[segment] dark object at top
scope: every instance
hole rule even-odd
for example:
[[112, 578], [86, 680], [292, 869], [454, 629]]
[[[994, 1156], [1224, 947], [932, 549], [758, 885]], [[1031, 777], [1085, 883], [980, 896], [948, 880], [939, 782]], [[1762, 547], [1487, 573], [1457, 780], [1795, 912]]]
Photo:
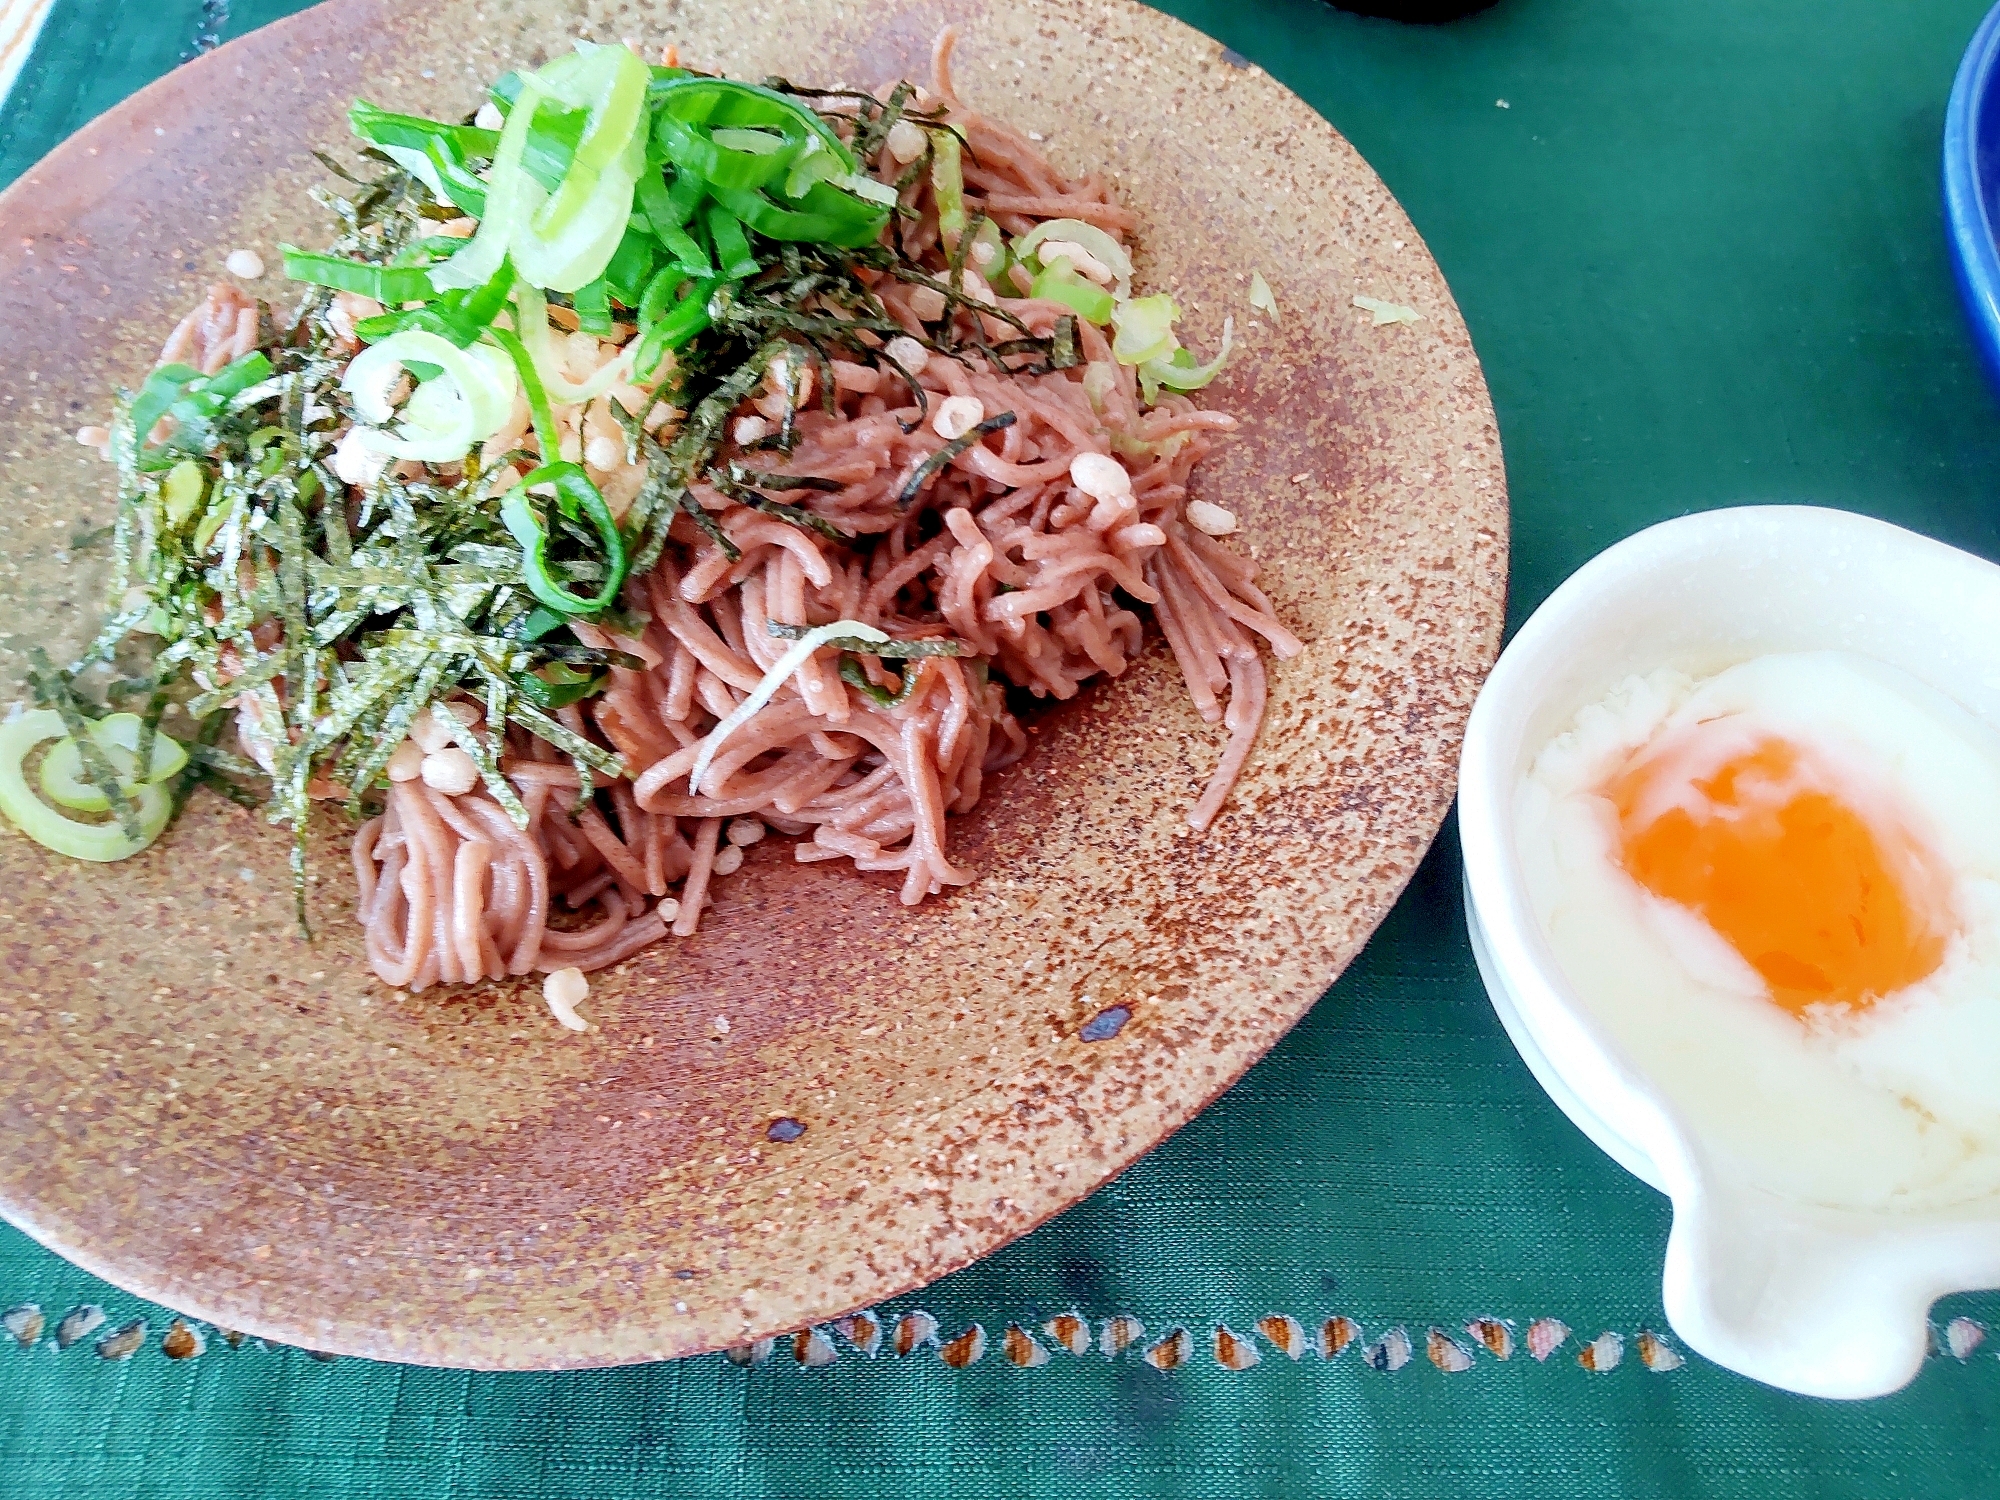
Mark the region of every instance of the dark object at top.
[[1497, 0], [1329, 0], [1335, 8], [1361, 15], [1421, 24], [1435, 24], [1457, 20], [1491, 7]]

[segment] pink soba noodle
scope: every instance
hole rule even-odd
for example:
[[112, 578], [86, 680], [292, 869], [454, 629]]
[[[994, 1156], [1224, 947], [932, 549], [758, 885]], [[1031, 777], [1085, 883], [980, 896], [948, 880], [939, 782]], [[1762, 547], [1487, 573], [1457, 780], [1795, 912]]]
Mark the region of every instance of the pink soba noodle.
[[[795, 858], [896, 874], [908, 906], [974, 878], [950, 853], [949, 818], [977, 805], [989, 775], [1027, 750], [1007, 694], [1065, 701], [1094, 679], [1120, 676], [1143, 651], [1148, 611], [1167, 641], [1201, 717], [1226, 729], [1218, 768], [1188, 817], [1198, 831], [1215, 820], [1254, 746], [1267, 697], [1262, 649], [1287, 659], [1302, 649], [1255, 584], [1256, 566], [1216, 537], [1215, 507], [1189, 507], [1189, 474], [1236, 422], [1171, 392], [1147, 406], [1132, 369], [1115, 361], [1107, 332], [1076, 318], [1076, 367], [1020, 374], [917, 349], [909, 361], [927, 401], [877, 367], [835, 359], [777, 371], [731, 417], [718, 463], [738, 462], [840, 540], [696, 483], [692, 494], [734, 546], [735, 558], [682, 514], [656, 567], [627, 581], [620, 620], [645, 623], [637, 636], [580, 623], [584, 645], [625, 653], [606, 690], [558, 713], [567, 728], [619, 757], [630, 776], [584, 788], [577, 765], [544, 740], [510, 729], [502, 768], [529, 814], [524, 830], [478, 781], [434, 769], [439, 737], [392, 762], [387, 809], [357, 832], [352, 857], [369, 960], [384, 982], [410, 990], [570, 968], [598, 970], [668, 936], [693, 934], [714, 889], [768, 831], [795, 838]], [[963, 136], [966, 209], [1019, 236], [1050, 217], [1083, 220], [1124, 241], [1135, 222], [1098, 177], [1064, 178], [1022, 134], [957, 105], [945, 42], [929, 99]], [[760, 687], [803, 629], [856, 621], [900, 642], [951, 641], [959, 653], [889, 659], [851, 654], [876, 693], [841, 678], [841, 649], [820, 647], [718, 745], [712, 733]], [[248, 337], [240, 304], [191, 315], [168, 352], [212, 365]], [[901, 226], [903, 253], [944, 277], [951, 265], [929, 182], [904, 189], [918, 216]], [[1070, 310], [1003, 276], [991, 302], [1046, 339]], [[918, 337], [941, 315], [917, 287], [884, 276], [873, 288], [893, 317]], [[564, 415], [581, 448], [618, 433], [602, 400]], [[596, 474], [617, 509], [629, 504], [646, 476], [621, 455]], [[533, 439], [522, 412], [486, 453], [525, 472]], [[1012, 414], [928, 474], [951, 429]], [[953, 316], [993, 341], [1019, 336], [1019, 327], [962, 309]], [[789, 454], [753, 445], [789, 415], [798, 439]], [[571, 358], [576, 378], [617, 353], [616, 338]], [[905, 167], [885, 146], [872, 166], [879, 181], [895, 184]], [[965, 280], [976, 303], [989, 292], [974, 259]], [[812, 477], [815, 486], [783, 491], [785, 477]], [[689, 778], [711, 751], [698, 789]]]

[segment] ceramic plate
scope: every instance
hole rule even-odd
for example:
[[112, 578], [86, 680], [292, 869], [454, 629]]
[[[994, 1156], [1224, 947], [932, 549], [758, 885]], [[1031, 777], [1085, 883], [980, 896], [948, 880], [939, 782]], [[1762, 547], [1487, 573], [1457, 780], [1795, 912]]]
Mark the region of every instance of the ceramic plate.
[[[1183, 824], [1220, 751], [1159, 642], [1127, 677], [1037, 719], [1033, 747], [953, 834], [976, 884], [907, 912], [890, 877], [792, 863], [781, 839], [759, 845], [692, 942], [662, 945], [593, 984], [589, 1034], [563, 1032], [527, 986], [401, 996], [371, 979], [352, 914], [343, 835], [321, 841], [311, 942], [293, 925], [283, 833], [212, 799], [143, 857], [107, 869], [58, 861], [10, 831], [0, 833], [0, 942], [9, 975], [0, 1021], [0, 1212], [92, 1273], [202, 1319], [325, 1351], [452, 1366], [538, 1368], [635, 1362], [733, 1345], [877, 1303], [992, 1251], [1099, 1186], [1225, 1091], [1325, 991], [1400, 893], [1448, 807], [1463, 720], [1500, 639], [1508, 530], [1500, 447], [1482, 374], [1446, 285], [1396, 201], [1349, 145], [1293, 95], [1194, 31], [1124, 0], [957, 1], [709, 0], [561, 8], [515, 0], [336, 0], [185, 66], [73, 138], [0, 199], [0, 397], [10, 436], [0, 466], [0, 687], [15, 694], [30, 643], [73, 653], [99, 620], [106, 570], [87, 535], [111, 519], [110, 472], [70, 434], [108, 415], [107, 390], [139, 381], [164, 336], [233, 249], [324, 240], [313, 146], [343, 143], [350, 97], [438, 115], [469, 110], [483, 80], [551, 55], [574, 25], [736, 74], [867, 85], [927, 70], [932, 36], [948, 21], [964, 31], [957, 78], [966, 102], [1045, 136], [1059, 166], [1106, 169], [1141, 218], [1141, 283], [1174, 289], [1203, 348], [1231, 312], [1248, 338], [1207, 400], [1244, 416], [1244, 431], [1199, 473], [1197, 491], [1236, 510], [1282, 614], [1310, 648], [1275, 671], [1264, 737], [1230, 805], [1205, 839]], [[1251, 319], [1245, 280], [1261, 268], [1283, 320]], [[1414, 309], [1418, 320], [1377, 324], [1357, 294]], [[778, 1118], [805, 1126], [789, 1144], [769, 1138]]]

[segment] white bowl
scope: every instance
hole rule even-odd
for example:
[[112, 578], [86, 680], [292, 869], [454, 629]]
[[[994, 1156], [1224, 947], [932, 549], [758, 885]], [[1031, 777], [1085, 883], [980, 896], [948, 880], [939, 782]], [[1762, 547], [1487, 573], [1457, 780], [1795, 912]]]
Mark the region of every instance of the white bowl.
[[1717, 510], [1661, 524], [1615, 545], [1574, 574], [1538, 609], [1505, 651], [1476, 703], [1463, 745], [1459, 807], [1469, 930], [1483, 979], [1510, 1037], [1554, 1101], [1613, 1159], [1672, 1198], [1674, 1214], [1663, 1270], [1664, 1311], [1682, 1340], [1712, 1361], [1788, 1391], [1848, 1399], [1889, 1393], [1910, 1381], [1927, 1353], [1929, 1304], [1947, 1292], [2000, 1286], [2000, 1198], [1935, 1212], [1834, 1210], [1721, 1179], [1692, 1132], [1631, 1057], [1622, 1054], [1566, 981], [1531, 906], [1513, 829], [1516, 790], [1541, 747], [1623, 679], [1669, 665], [1699, 678], [1765, 653], [1841, 648], [1871, 656], [1942, 691], [1989, 725], [2000, 726], [2000, 567], [1884, 522], [1829, 509], [1772, 506]]

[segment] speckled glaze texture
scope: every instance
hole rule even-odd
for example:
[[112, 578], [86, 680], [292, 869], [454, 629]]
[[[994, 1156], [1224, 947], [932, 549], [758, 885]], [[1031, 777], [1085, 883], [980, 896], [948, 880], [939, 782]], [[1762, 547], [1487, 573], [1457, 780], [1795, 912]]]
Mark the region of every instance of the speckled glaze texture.
[[[1462, 723], [1500, 639], [1508, 528], [1500, 446], [1480, 369], [1446, 286], [1404, 214], [1362, 159], [1300, 101], [1199, 34], [1123, 0], [556, 4], [519, 0], [337, 0], [180, 69], [65, 145], [0, 200], [0, 401], [9, 434], [0, 487], [0, 686], [17, 693], [29, 643], [73, 652], [101, 615], [102, 554], [73, 541], [111, 518], [110, 471], [69, 436], [142, 375], [164, 335], [234, 247], [323, 240], [310, 147], [342, 141], [349, 97], [438, 113], [468, 110], [482, 81], [582, 36], [675, 43], [701, 66], [866, 85], [927, 70], [931, 38], [946, 21], [963, 28], [958, 77], [966, 102], [1042, 133], [1064, 168], [1104, 167], [1142, 218], [1141, 281], [1179, 295], [1197, 348], [1212, 348], [1227, 312], [1245, 329], [1247, 273], [1264, 271], [1283, 321], [1258, 320], [1208, 401], [1242, 414], [1245, 430], [1198, 475], [1197, 493], [1237, 511], [1281, 613], [1310, 645], [1275, 671], [1264, 737], [1229, 807], [1205, 839], [1183, 821], [1221, 749], [1158, 643], [1131, 674], [1039, 719], [1032, 752], [954, 833], [975, 885], [906, 912], [890, 878], [792, 863], [783, 839], [759, 844], [692, 941], [664, 944], [593, 984], [587, 1035], [563, 1032], [528, 986], [402, 996], [368, 975], [352, 917], [342, 829], [323, 830], [310, 944], [293, 927], [282, 833], [210, 798], [143, 857], [112, 868], [67, 863], [0, 831], [0, 1210], [37, 1238], [119, 1285], [217, 1323], [336, 1353], [490, 1369], [600, 1365], [684, 1355], [796, 1328], [883, 1300], [994, 1250], [1100, 1185], [1222, 1093], [1320, 997], [1399, 894], [1449, 806]], [[1416, 308], [1421, 321], [1374, 326], [1357, 293]]]

